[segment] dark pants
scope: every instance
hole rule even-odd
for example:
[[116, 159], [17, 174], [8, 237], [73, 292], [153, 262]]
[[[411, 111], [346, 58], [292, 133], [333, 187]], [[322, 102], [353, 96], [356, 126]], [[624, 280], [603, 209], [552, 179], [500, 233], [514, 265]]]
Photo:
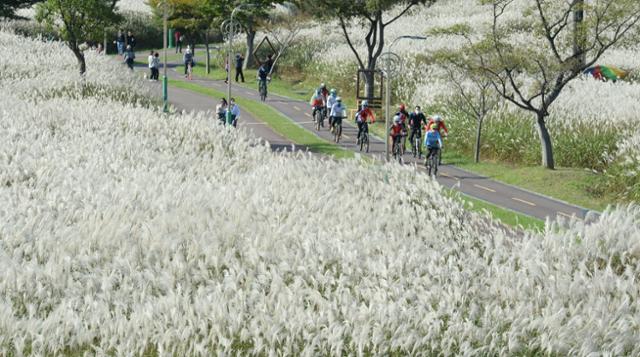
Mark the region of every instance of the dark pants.
[[413, 145], [416, 135], [420, 140], [422, 132], [420, 128], [412, 128], [411, 131], [410, 137], [410, 141]]
[[134, 66], [134, 60], [129, 58], [129, 59], [126, 60], [126, 63], [128, 67], [132, 70], [133, 70]]
[[362, 133], [367, 132], [368, 134], [368, 123], [366, 122], [356, 122], [358, 126], [358, 133], [357, 138], [359, 141], [362, 134]]
[[176, 44], [176, 53], [182, 53], [182, 41], [177, 41]]
[[159, 69], [154, 67], [154, 68], [151, 69], [152, 74], [151, 75], [151, 79], [158, 80], [159, 78]]
[[188, 73], [188, 68], [191, 63], [192, 68], [193, 66], [193, 62], [186, 62], [185, 65], [184, 70], [184, 74], [187, 75]]
[[239, 75], [243, 83], [244, 82], [245, 82], [243, 71], [241, 67], [240, 68], [236, 68], [236, 72], [235, 81], [238, 82]]

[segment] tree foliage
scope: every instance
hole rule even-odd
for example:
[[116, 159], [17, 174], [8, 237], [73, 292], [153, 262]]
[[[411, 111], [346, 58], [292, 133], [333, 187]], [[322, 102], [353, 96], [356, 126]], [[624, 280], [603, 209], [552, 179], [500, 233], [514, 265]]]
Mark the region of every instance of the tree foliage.
[[16, 10], [30, 7], [42, 0], [2, 0], [0, 3], [0, 18], [21, 18], [15, 14]]
[[51, 29], [56, 29], [78, 60], [81, 75], [86, 72], [86, 62], [80, 45], [88, 40], [92, 38], [99, 38], [103, 34], [105, 29], [120, 21], [121, 17], [115, 11], [115, 6], [118, 0], [47, 0], [37, 5], [36, 19]]
[[508, 21], [504, 15], [512, 7], [515, 0], [484, 0], [493, 10], [493, 19], [489, 33], [476, 48], [488, 59], [486, 65], [481, 68], [496, 90], [508, 101], [520, 108], [535, 114], [542, 148], [542, 162], [545, 167], [553, 169], [555, 165], [551, 138], [546, 126], [546, 118], [549, 114], [549, 109], [569, 83], [580, 76], [584, 70], [598, 62], [605, 52], [638, 34], [640, 17], [640, 3], [636, 0], [602, 0], [597, 2], [576, 0], [567, 1], [545, 0], [531, 0], [519, 19], [514, 21], [510, 16]]

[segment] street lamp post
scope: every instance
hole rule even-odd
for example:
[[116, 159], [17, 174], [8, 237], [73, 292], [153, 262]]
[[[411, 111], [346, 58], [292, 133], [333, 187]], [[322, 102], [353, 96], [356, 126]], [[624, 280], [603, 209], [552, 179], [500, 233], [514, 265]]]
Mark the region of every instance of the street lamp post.
[[167, 46], [168, 24], [168, 16], [167, 9], [168, 5], [167, 0], [164, 0], [163, 23], [163, 58], [164, 56], [163, 63], [163, 110], [165, 113], [168, 112], [168, 88], [167, 65], [168, 56], [167, 53]]
[[164, 0], [163, 3], [163, 58], [163, 83], [162, 87], [163, 95], [163, 112], [168, 112], [168, 88], [167, 65], [167, 50], [168, 20], [168, 13], [167, 9], [168, 5], [167, 0]]
[[391, 85], [393, 77], [398, 75], [400, 71], [401, 61], [400, 56], [390, 51], [399, 40], [407, 39], [416, 40], [426, 40], [426, 37], [405, 35], [404, 36], [400, 36], [394, 39], [386, 52], [381, 55], [383, 64], [385, 65], [383, 72], [386, 77], [385, 100], [385, 114], [386, 118], [385, 123], [386, 127], [385, 148], [386, 159], [388, 162], [390, 158], [389, 147], [389, 139], [391, 126], [389, 122], [390, 117]]

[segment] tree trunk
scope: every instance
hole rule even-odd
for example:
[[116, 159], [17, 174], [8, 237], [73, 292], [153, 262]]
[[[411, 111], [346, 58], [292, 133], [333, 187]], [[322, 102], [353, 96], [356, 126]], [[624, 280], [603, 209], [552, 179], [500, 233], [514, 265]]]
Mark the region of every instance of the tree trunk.
[[206, 60], [205, 65], [206, 67], [206, 74], [210, 74], [210, 55], [209, 36], [208, 32], [209, 31], [205, 32], [205, 40]]
[[79, 46], [70, 45], [71, 49], [75, 56], [78, 62], [80, 74], [83, 75], [86, 73], [86, 64], [85, 57], [83, 53], [78, 47]]
[[484, 116], [480, 115], [479, 115], [477, 119], [478, 119], [478, 123], [476, 136], [476, 140], [474, 157], [475, 163], [479, 163], [480, 159], [481, 140], [481, 136], [483, 123]]
[[254, 50], [254, 44], [256, 33], [255, 29], [251, 26], [246, 32], [246, 42], [247, 50], [244, 65], [244, 69], [251, 68], [255, 67], [255, 59], [253, 54]]
[[586, 40], [587, 35], [584, 26], [584, 12], [585, 0], [573, 0], [574, 11], [573, 15], [574, 19], [573, 40], [573, 47], [574, 55], [577, 61], [577, 66], [582, 69], [586, 63], [586, 58], [585, 47], [587, 39]]
[[369, 100], [370, 100], [374, 97], [375, 93], [375, 73], [373, 72], [365, 72], [364, 77], [364, 86], [365, 84], [364, 91], [365, 97]]
[[550, 135], [545, 122], [545, 115], [539, 112], [537, 116], [538, 131], [541, 143], [542, 163], [544, 167], [552, 170], [555, 169], [555, 165], [554, 161], [552, 143]]

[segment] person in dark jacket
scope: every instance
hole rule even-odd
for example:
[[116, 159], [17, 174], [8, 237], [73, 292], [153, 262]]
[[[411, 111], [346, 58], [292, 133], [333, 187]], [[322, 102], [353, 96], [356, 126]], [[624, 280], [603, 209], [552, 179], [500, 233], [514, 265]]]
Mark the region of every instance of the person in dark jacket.
[[244, 84], [245, 81], [243, 71], [243, 67], [245, 58], [240, 54], [236, 54], [235, 62], [236, 68], [236, 74], [235, 81], [238, 82], [238, 81], [239, 76]]
[[137, 44], [137, 42], [131, 31], [128, 31], [127, 34], [126, 42], [128, 46], [131, 46], [132, 50], [135, 50], [135, 48]]

